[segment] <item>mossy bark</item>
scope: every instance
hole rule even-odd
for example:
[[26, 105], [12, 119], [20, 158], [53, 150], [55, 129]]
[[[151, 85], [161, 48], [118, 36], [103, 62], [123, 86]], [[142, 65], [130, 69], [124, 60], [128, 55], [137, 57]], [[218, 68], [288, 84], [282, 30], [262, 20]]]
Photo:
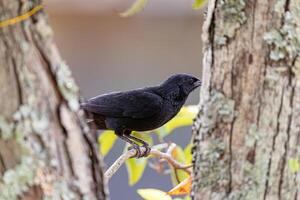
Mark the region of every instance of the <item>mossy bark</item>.
[[194, 164], [192, 198], [198, 199], [300, 199], [300, 100], [300, 4], [299, 0], [273, 0], [267, 1], [249, 0], [209, 0], [208, 5], [208, 10], [205, 22], [203, 26], [204, 58], [203, 63], [203, 83], [200, 96], [200, 111], [193, 128], [194, 139], [193, 158]]
[[[83, 112], [79, 109], [78, 90], [69, 70], [61, 58], [53, 40], [52, 30], [48, 24], [46, 15], [44, 11], [40, 11], [33, 16], [19, 23], [5, 27], [0, 28], [0, 146], [0, 200], [7, 200], [21, 199], [26, 200], [51, 199], [106, 199], [107, 195], [104, 185], [102, 169], [102, 161], [99, 157], [94, 133], [89, 130], [85, 122]], [[0, 0], [0, 22], [23, 14], [41, 2], [38, 1]]]

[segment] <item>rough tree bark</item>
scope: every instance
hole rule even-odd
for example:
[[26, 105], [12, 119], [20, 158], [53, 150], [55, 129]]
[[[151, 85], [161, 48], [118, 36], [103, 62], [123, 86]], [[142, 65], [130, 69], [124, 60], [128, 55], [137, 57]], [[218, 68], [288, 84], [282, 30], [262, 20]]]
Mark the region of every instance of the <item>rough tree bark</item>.
[[[0, 122], [0, 200], [6, 200], [71, 199], [106, 199], [106, 192], [103, 182], [103, 175], [101, 169], [102, 162], [98, 155], [93, 136], [86, 125], [82, 111], [79, 110], [78, 91], [67, 66], [63, 62], [53, 41], [52, 31], [47, 21], [47, 16], [41, 11], [28, 19], [16, 24], [6, 27], [0, 28]], [[22, 1], [18, 0], [0, 0], [0, 17], [1, 21], [21, 15], [40, 2], [35, 0]]]
[[194, 199], [296, 199], [300, 199], [300, 174], [299, 170], [300, 148], [300, 18], [300, 0], [270, 0], [266, 1], [250, 0], [209, 0], [207, 17], [203, 27], [204, 54], [203, 69], [203, 85], [201, 89], [200, 112], [193, 129], [194, 137], [193, 159], [194, 165], [194, 177], [192, 195]]

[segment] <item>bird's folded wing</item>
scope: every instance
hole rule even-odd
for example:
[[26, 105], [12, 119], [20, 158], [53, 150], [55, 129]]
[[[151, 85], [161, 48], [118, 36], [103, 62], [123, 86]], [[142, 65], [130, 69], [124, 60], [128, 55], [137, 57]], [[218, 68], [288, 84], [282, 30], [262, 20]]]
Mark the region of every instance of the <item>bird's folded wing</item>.
[[90, 112], [110, 117], [126, 117], [140, 119], [147, 118], [152, 116], [160, 112], [162, 107], [163, 99], [159, 96], [150, 92], [132, 91], [130, 92], [124, 92], [114, 93], [103, 95], [98, 96], [91, 99], [81, 105], [82, 108]]

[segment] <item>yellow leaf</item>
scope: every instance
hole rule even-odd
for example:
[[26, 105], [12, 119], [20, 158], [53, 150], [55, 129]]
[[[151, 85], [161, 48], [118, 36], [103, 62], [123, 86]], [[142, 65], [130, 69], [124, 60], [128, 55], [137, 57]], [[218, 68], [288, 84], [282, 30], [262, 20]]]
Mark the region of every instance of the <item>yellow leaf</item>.
[[[185, 156], [184, 152], [181, 147], [177, 146], [176, 147], [173, 151], [172, 153], [172, 157], [178, 161], [179, 162], [184, 164], [185, 162]], [[177, 170], [177, 174], [179, 181], [180, 182], [184, 180], [188, 177], [188, 175], [185, 171], [181, 170]], [[178, 183], [174, 169], [171, 174], [171, 180], [174, 186], [178, 184]]]
[[150, 132], [145, 132], [141, 133], [134, 131], [133, 131], [131, 135], [140, 139], [141, 139], [146, 142], [150, 145], [154, 144], [153, 143], [153, 142]]
[[184, 151], [185, 159], [185, 164], [191, 164], [192, 160], [192, 156], [191, 152], [192, 144], [190, 143], [185, 147]]
[[299, 160], [297, 159], [289, 159], [288, 161], [288, 165], [291, 172], [294, 173], [298, 172], [300, 168], [299, 164]]
[[125, 11], [121, 13], [120, 14], [121, 17], [128, 17], [134, 15], [142, 10], [145, 6], [147, 4], [148, 0], [136, 0], [131, 6], [130, 8], [129, 8]]
[[192, 8], [196, 10], [202, 8], [204, 4], [205, 4], [207, 0], [194, 0], [193, 5], [192, 3]]
[[172, 132], [174, 129], [185, 126], [189, 126], [193, 124], [193, 120], [196, 116], [199, 110], [198, 106], [184, 106], [176, 116], [171, 120], [163, 126], [160, 128], [155, 130], [156, 133], [158, 133], [158, 136], [163, 138], [164, 137]]
[[167, 193], [157, 189], [147, 188], [149, 189], [138, 189], [137, 192], [144, 200], [172, 200], [172, 199]]
[[180, 127], [192, 125], [193, 121], [192, 122], [193, 118], [192, 117], [184, 116], [179, 116], [177, 117], [176, 117], [169, 121], [165, 126], [165, 131], [169, 133], [173, 131], [175, 129]]
[[191, 198], [188, 194], [184, 199], [185, 200], [191, 200]]
[[129, 185], [133, 185], [137, 183], [141, 178], [143, 174], [146, 167], [147, 162], [147, 158], [137, 158], [139, 159], [133, 158], [129, 158], [131, 159], [126, 160], [125, 165], [126, 163], [126, 168], [128, 173], [128, 177]]
[[101, 153], [104, 158], [111, 149], [116, 141], [117, 137], [114, 133], [114, 131], [108, 130], [107, 131], [103, 131], [99, 137], [98, 136], [98, 141], [100, 148], [100, 153]]
[[168, 192], [167, 193], [167, 194], [172, 195], [180, 195], [189, 194], [189, 193], [191, 189], [192, 179], [190, 175], [188, 178], [187, 178], [183, 181], [173, 188]]
[[179, 111], [178, 116], [189, 116], [193, 118], [195, 118], [199, 110], [198, 106], [196, 105], [188, 105], [190, 106], [185, 106], [181, 108], [180, 113]]

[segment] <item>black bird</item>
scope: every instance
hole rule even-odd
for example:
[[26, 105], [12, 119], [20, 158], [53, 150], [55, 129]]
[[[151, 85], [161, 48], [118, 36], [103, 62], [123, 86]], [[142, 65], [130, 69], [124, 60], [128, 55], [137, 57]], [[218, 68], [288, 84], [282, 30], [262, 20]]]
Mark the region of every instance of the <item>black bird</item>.
[[[149, 145], [144, 141], [138, 138], [131, 136], [131, 131], [147, 131], [155, 129], [161, 126], [173, 118], [179, 111], [185, 102], [190, 92], [201, 85], [201, 81], [193, 76], [185, 74], [177, 74], [170, 77], [160, 85], [152, 87], [148, 87], [124, 92], [115, 92], [97, 96], [92, 98], [81, 104], [80, 106], [92, 116], [91, 123], [95, 124], [98, 129], [105, 129], [114, 130], [117, 136], [132, 145], [132, 148], [136, 149], [137, 153], [136, 157], [148, 156], [150, 149]], [[141, 154], [140, 147], [137, 142], [142, 144], [146, 149], [145, 153]]]

